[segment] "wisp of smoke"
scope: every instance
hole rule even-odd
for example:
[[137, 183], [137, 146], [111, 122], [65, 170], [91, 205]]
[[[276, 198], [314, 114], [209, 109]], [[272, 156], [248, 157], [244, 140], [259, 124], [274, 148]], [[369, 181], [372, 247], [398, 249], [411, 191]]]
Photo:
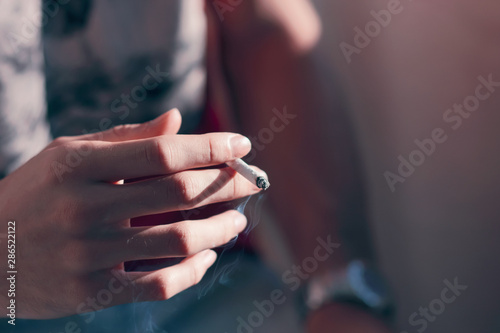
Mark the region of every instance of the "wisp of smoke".
[[[232, 274], [237, 267], [242, 255], [244, 254], [243, 250], [237, 253], [236, 258], [230, 262], [222, 264], [224, 254], [229, 250], [233, 248], [237, 241], [238, 236], [234, 237], [228, 244], [224, 245], [222, 251], [219, 255], [210, 277], [206, 277], [201, 286], [200, 285], [199, 298], [200, 298], [206, 295], [211, 290], [215, 283], [219, 283], [223, 285], [227, 285], [230, 282]], [[257, 196], [255, 204], [249, 206], [248, 212], [246, 212], [247, 205], [252, 197], [247, 198], [235, 208], [238, 211], [248, 217], [248, 226], [243, 232], [243, 234], [247, 235], [257, 226], [260, 221], [260, 216], [262, 201], [263, 196], [264, 198], [264, 193], [260, 192]]]
[[[222, 252], [219, 255], [215, 266], [211, 271], [210, 277], [206, 276], [200, 287], [198, 295], [198, 299], [206, 295], [213, 287], [217, 282], [223, 285], [227, 285], [231, 280], [231, 276], [237, 267], [242, 255], [244, 255], [244, 249], [240, 250], [236, 255], [236, 259], [232, 260], [231, 262], [222, 264], [224, 254], [229, 250], [233, 248], [237, 241], [238, 235], [227, 244], [223, 246]], [[134, 302], [132, 307], [134, 322], [134, 326], [133, 330], [137, 333], [164, 332], [166, 331], [158, 331], [160, 328], [155, 323], [152, 312], [153, 304], [148, 302], [146, 303], [140, 303]], [[244, 201], [237, 205], [235, 209], [241, 213], [246, 215], [248, 219], [248, 226], [243, 232], [244, 236], [248, 234], [257, 226], [260, 221], [260, 214], [264, 193], [260, 192], [256, 197], [255, 203], [246, 208], [252, 197], [247, 197]]]

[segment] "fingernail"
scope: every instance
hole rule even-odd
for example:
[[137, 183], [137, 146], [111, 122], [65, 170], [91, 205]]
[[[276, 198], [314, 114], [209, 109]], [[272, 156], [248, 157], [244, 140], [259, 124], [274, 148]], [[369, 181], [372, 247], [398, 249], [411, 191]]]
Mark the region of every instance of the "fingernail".
[[230, 144], [232, 151], [234, 157], [240, 157], [245, 156], [249, 152], [251, 148], [251, 144], [250, 140], [246, 137], [241, 135], [234, 135], [230, 140]]
[[217, 255], [214, 251], [210, 250], [208, 250], [204, 255], [204, 256], [203, 260], [205, 264], [209, 267], [214, 263], [217, 257]]
[[244, 215], [238, 212], [236, 212], [234, 220], [235, 225], [237, 230], [242, 231], [246, 226], [247, 219], [246, 218]]

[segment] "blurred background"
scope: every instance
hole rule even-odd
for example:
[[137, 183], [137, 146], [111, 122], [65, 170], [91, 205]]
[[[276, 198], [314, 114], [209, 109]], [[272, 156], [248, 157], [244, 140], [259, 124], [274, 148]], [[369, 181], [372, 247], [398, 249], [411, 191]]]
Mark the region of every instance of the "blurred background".
[[[398, 307], [397, 316], [398, 329], [417, 333], [416, 327], [409, 324], [409, 317], [439, 297], [444, 287], [443, 280], [457, 278], [460, 283], [468, 286], [467, 290], [451, 304], [426, 328], [425, 332], [500, 332], [500, 287], [500, 261], [497, 256], [500, 251], [500, 212], [497, 203], [500, 198], [500, 130], [500, 91], [495, 91], [455, 129], [442, 118], [446, 111], [475, 93], [479, 76], [486, 78], [491, 74], [495, 82], [500, 82], [500, 41], [499, 37], [500, 23], [495, 17], [500, 13], [500, 3], [493, 1], [396, 1], [401, 9], [379, 33], [358, 53], [352, 53], [349, 64], [340, 46], [343, 41], [355, 47], [356, 26], [364, 31], [367, 24], [375, 19], [371, 11], [387, 10], [391, 1], [339, 1], [315, 0], [324, 24], [324, 34], [320, 51], [330, 59], [347, 98], [361, 151], [369, 199], [370, 220], [378, 259], [396, 295]], [[448, 137], [403, 183], [398, 182], [393, 193], [383, 174], [388, 171], [398, 174], [399, 156], [407, 158], [417, 147], [414, 141], [429, 138], [435, 128], [443, 128]]]

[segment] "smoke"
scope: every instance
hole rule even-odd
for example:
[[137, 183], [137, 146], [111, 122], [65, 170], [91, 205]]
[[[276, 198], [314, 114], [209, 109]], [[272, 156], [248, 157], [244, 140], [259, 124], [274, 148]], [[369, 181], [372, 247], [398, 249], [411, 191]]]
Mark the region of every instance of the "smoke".
[[[198, 297], [200, 298], [206, 295], [213, 288], [216, 283], [223, 285], [227, 285], [230, 283], [232, 274], [236, 269], [241, 258], [244, 254], [244, 250], [242, 249], [238, 252], [234, 259], [228, 263], [225, 262], [225, 253], [230, 250], [233, 249], [238, 239], [238, 235], [230, 241], [230, 242], [223, 246], [214, 267], [205, 278], [200, 285], [199, 293]], [[247, 216], [248, 224], [246, 229], [242, 233], [243, 235], [247, 235], [257, 226], [260, 221], [260, 213], [264, 195], [263, 191], [257, 195], [245, 198], [242, 202], [235, 207], [237, 211]], [[250, 200], [255, 197], [255, 202], [250, 202]]]
[[[207, 295], [213, 288], [218, 283], [226, 286], [230, 284], [232, 274], [237, 268], [241, 258], [244, 254], [244, 248], [235, 253], [235, 259], [227, 262], [225, 254], [235, 246], [239, 237], [237, 236], [223, 247], [214, 266], [207, 274], [199, 285], [198, 298], [199, 299]], [[133, 302], [132, 309], [133, 326], [130, 331], [137, 333], [168, 333], [155, 323], [154, 303], [148, 302], [143, 303]], [[260, 221], [261, 208], [263, 201], [264, 193], [262, 192], [257, 195], [245, 198], [243, 201], [236, 205], [234, 209], [247, 216], [248, 223], [247, 228], [241, 233], [246, 236], [257, 226]], [[163, 315], [168, 315], [162, 310]], [[137, 302], [139, 295], [136, 295]]]

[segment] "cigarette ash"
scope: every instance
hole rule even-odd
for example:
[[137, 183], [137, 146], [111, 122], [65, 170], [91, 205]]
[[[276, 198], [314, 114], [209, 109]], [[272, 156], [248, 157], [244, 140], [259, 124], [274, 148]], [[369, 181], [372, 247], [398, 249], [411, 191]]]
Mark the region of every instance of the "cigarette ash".
[[256, 186], [261, 189], [266, 190], [270, 187], [270, 184], [268, 180], [263, 177], [258, 177], [256, 181]]

